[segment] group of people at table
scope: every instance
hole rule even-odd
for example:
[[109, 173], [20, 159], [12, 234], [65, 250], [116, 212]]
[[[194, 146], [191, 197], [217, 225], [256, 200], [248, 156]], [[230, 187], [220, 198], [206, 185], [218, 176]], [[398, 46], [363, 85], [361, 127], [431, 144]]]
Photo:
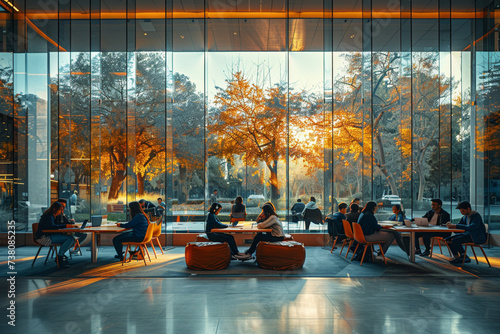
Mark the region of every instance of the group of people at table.
[[[64, 213], [65, 208], [67, 203], [66, 199], [58, 199], [43, 213], [39, 221], [39, 225], [34, 239], [41, 245], [48, 246], [55, 244], [59, 245], [56, 262], [59, 269], [69, 267], [69, 261], [65, 253], [73, 247], [77, 239], [81, 247], [90, 242], [91, 238], [90, 234], [81, 232], [73, 233], [64, 232], [64, 228], [78, 228], [74, 219], [68, 219]], [[145, 212], [145, 208], [149, 204], [144, 200], [129, 202], [130, 215], [132, 219], [127, 223], [117, 223], [116, 226], [131, 230], [120, 233], [113, 238], [113, 243], [116, 253], [115, 257], [122, 262], [124, 256], [123, 247], [123, 242], [141, 242], [145, 237], [148, 226], [151, 222], [148, 215]], [[48, 233], [47, 230], [61, 230], [61, 233]]]
[[[454, 258], [449, 261], [454, 264], [465, 262], [470, 262], [464, 251], [462, 244], [472, 242], [476, 244], [486, 243], [487, 233], [481, 215], [472, 209], [469, 202], [460, 202], [457, 207], [463, 216], [457, 224], [451, 224], [450, 219], [450, 214], [444, 210], [440, 199], [432, 199], [431, 209], [422, 218], [427, 218], [430, 225], [443, 226], [450, 228], [464, 230], [465, 232], [456, 234], [437, 232], [415, 233], [416, 254], [423, 256], [429, 256], [431, 247], [430, 241], [433, 236], [442, 236], [449, 245]], [[384, 229], [378, 222], [375, 216], [379, 206], [376, 202], [368, 201], [360, 213], [359, 199], [354, 199], [349, 206], [345, 203], [340, 203], [335, 214], [327, 216], [330, 234], [341, 238], [345, 235], [342, 220], [346, 220], [351, 223], [356, 222], [361, 226], [366, 240], [372, 242], [379, 241], [383, 242], [382, 250], [385, 254], [394, 240], [405, 253], [409, 254], [409, 242], [405, 242], [400, 232], [392, 229]], [[223, 207], [220, 203], [213, 202], [209, 210], [205, 231], [209, 240], [216, 242], [227, 242], [230, 248], [232, 258], [242, 260], [251, 259], [259, 242], [264, 241], [276, 242], [284, 239], [285, 234], [274, 205], [270, 202], [266, 202], [262, 207], [262, 211], [256, 221], [258, 229], [271, 229], [271, 233], [257, 233], [253, 240], [252, 245], [243, 253], [239, 251], [233, 236], [225, 233], [213, 233], [213, 229], [226, 228], [230, 225], [222, 224], [217, 216]], [[80, 232], [75, 234], [61, 233], [45, 233], [44, 230], [56, 230], [71, 227], [77, 227], [74, 220], [66, 218], [64, 211], [67, 201], [63, 199], [58, 199], [42, 215], [35, 238], [39, 243], [45, 245], [60, 244], [57, 254], [57, 262], [60, 269], [68, 266], [68, 258], [64, 255], [75, 244], [76, 236], [81, 247], [90, 241], [89, 234]], [[132, 220], [127, 223], [117, 223], [118, 227], [131, 230], [119, 234], [113, 238], [113, 243], [116, 253], [115, 257], [122, 262], [124, 256], [123, 247], [123, 242], [139, 242], [144, 239], [148, 226], [151, 222], [144, 210], [145, 200], [129, 203], [129, 208]], [[405, 216], [400, 205], [393, 205], [393, 214], [388, 220], [404, 223]], [[238, 217], [246, 213], [241, 197], [237, 197], [231, 216]], [[419, 237], [423, 239], [425, 249], [422, 253], [418, 241]]]
[[[452, 224], [449, 213], [442, 208], [442, 201], [438, 199], [431, 199], [431, 209], [421, 218], [426, 218], [429, 224], [433, 226], [445, 226], [451, 229], [457, 229], [464, 230], [464, 233], [438, 232], [415, 232], [415, 254], [422, 256], [429, 256], [431, 249], [431, 238], [438, 236], [443, 237], [448, 244], [453, 255], [449, 263], [458, 264], [465, 262], [470, 262], [470, 258], [465, 254], [462, 244], [467, 243], [484, 244], [487, 239], [487, 232], [481, 216], [477, 211], [472, 210], [470, 203], [466, 201], [458, 203], [457, 207], [463, 216], [457, 224]], [[383, 242], [382, 250], [385, 254], [395, 239], [397, 244], [408, 256], [410, 251], [409, 246], [409, 240], [405, 240], [399, 231], [392, 229], [386, 229], [379, 225], [375, 215], [378, 209], [377, 203], [372, 201], [366, 203], [363, 209], [359, 213], [359, 199], [354, 199], [349, 206], [345, 203], [339, 203], [337, 213], [328, 216], [326, 220], [329, 224], [329, 233], [333, 236], [339, 236], [340, 240], [345, 237], [342, 220], [346, 220], [350, 223], [358, 223], [362, 228], [366, 241], [373, 242]], [[393, 215], [388, 219], [391, 221], [404, 223], [406, 218], [400, 204], [392, 206]], [[421, 237], [426, 250], [421, 251], [419, 241]]]

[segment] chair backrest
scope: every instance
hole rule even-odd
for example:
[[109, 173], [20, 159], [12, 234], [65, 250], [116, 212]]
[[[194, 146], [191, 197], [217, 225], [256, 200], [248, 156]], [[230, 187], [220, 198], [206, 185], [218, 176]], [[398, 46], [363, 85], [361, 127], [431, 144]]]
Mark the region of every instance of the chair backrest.
[[150, 224], [149, 224], [143, 241], [141, 242], [144, 243], [149, 243], [151, 241], [153, 234], [154, 231], [156, 227], [156, 224], [152, 223]]
[[39, 224], [40, 223], [33, 223], [32, 226], [32, 234], [33, 242], [37, 245], [41, 245], [37, 242], [36, 241], [36, 236]]
[[342, 220], [344, 230], [344, 234], [349, 238], [353, 239], [354, 237], [351, 225], [350, 224], [347, 220]]
[[157, 238], [161, 235], [161, 231], [162, 223], [160, 219], [159, 222], [151, 223], [155, 225], [155, 227], [153, 231], [152, 238]]
[[358, 223], [353, 223], [352, 226], [354, 239], [358, 242], [362, 244], [366, 244], [367, 242], [365, 239], [363, 231], [361, 227]]
[[319, 208], [315, 208], [317, 209], [305, 209], [304, 216], [304, 220], [319, 224], [323, 222], [323, 219], [321, 211]]

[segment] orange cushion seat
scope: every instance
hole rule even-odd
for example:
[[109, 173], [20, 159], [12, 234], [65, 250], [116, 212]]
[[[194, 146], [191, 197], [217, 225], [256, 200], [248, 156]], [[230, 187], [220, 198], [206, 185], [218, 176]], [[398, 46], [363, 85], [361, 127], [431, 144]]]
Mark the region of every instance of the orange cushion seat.
[[256, 253], [257, 263], [261, 268], [273, 270], [293, 270], [302, 268], [305, 261], [305, 249], [303, 244], [295, 241], [282, 241], [280, 242], [260, 242], [257, 247]]
[[210, 242], [206, 233], [202, 233], [204, 234], [198, 234], [195, 240], [197, 242]]
[[185, 261], [188, 268], [194, 270], [221, 270], [225, 269], [229, 266], [231, 259], [230, 249], [227, 243], [213, 242], [191, 242], [186, 245], [185, 252]]

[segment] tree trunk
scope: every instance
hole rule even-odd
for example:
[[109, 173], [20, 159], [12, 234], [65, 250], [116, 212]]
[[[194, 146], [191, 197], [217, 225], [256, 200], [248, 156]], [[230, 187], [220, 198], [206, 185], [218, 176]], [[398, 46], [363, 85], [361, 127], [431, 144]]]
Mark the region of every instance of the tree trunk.
[[388, 171], [386, 167], [385, 154], [385, 152], [383, 148], [382, 140], [380, 134], [377, 133], [376, 138], [377, 143], [379, 148], [380, 157], [380, 161], [375, 161], [378, 168], [379, 166], [379, 168], [386, 178], [389, 185], [391, 189], [392, 194], [395, 195], [399, 196], [399, 194], [393, 177]]
[[118, 170], [117, 172], [116, 170], [112, 178], [112, 182], [108, 196], [108, 200], [114, 199], [118, 199], [118, 194], [122, 184], [125, 179], [127, 173], [123, 170]]
[[277, 176], [278, 162], [277, 160], [274, 160], [272, 165], [267, 164], [267, 166], [270, 171], [270, 184], [271, 196], [271, 200], [275, 205], [274, 201], [275, 202], [280, 198], [279, 189], [279, 184]]
[[143, 173], [137, 173], [137, 179], [138, 195], [143, 195], [144, 193], [144, 177]]
[[187, 170], [185, 166], [180, 165], [178, 166], [179, 170], [179, 174], [178, 193], [178, 203], [181, 204], [187, 203], [188, 199], [188, 189], [187, 174]]

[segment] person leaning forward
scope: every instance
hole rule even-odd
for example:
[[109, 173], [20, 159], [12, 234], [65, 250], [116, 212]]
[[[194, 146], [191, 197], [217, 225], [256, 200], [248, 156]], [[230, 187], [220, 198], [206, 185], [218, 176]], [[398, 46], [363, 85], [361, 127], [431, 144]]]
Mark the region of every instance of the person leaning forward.
[[449, 245], [454, 258], [450, 260], [450, 263], [455, 264], [460, 264], [463, 262], [471, 262], [470, 258], [465, 253], [462, 244], [472, 242], [476, 244], [482, 244], [486, 242], [487, 238], [487, 232], [481, 216], [477, 211], [472, 210], [469, 202], [465, 201], [459, 203], [457, 207], [463, 216], [458, 224], [452, 224], [449, 222], [445, 225], [449, 228], [465, 229], [465, 233], [458, 233], [445, 239], [445, 240]]

